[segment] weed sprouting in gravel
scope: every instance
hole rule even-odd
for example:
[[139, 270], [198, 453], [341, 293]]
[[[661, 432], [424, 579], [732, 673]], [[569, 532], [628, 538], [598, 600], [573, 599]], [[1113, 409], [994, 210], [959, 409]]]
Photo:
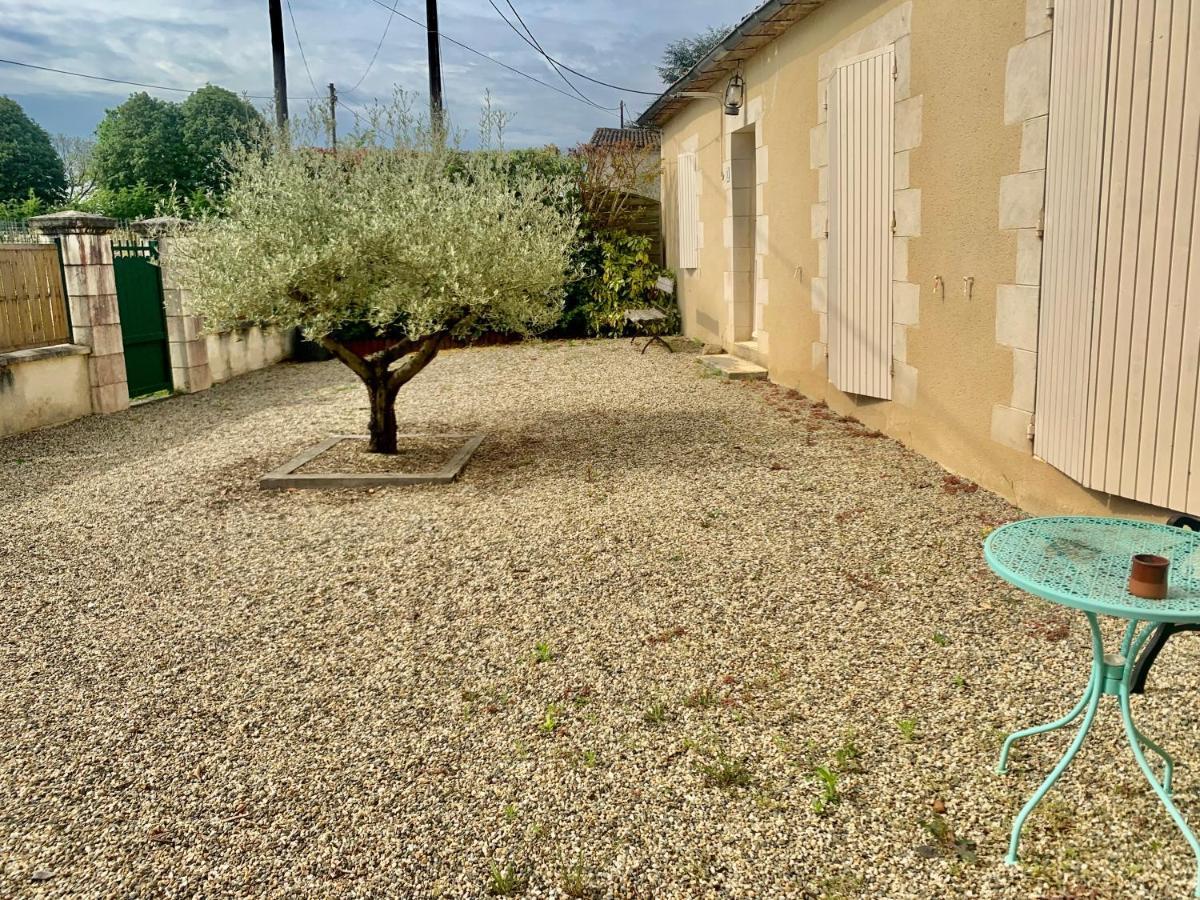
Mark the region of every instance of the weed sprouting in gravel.
[[509, 803], [503, 808], [502, 813], [505, 821], [510, 823], [516, 821], [519, 814], [517, 806], [513, 803]]
[[664, 703], [658, 702], [650, 706], [643, 714], [643, 720], [647, 725], [657, 726], [662, 724], [666, 719], [666, 707]]
[[532, 659], [535, 664], [541, 664], [551, 662], [554, 658], [554, 654], [550, 646], [547, 642], [542, 641], [535, 644], [534, 651], [532, 655]]
[[564, 871], [559, 887], [566, 896], [580, 900], [590, 900], [599, 894], [592, 886], [580, 854], [580, 856], [572, 866]]
[[842, 745], [834, 751], [834, 758], [837, 769], [842, 772], [861, 771], [863, 767], [859, 761], [860, 751], [856, 743], [857, 734], [853, 731], [848, 731], [844, 738]]
[[934, 840], [934, 845], [922, 845], [917, 848], [919, 855], [929, 858], [936, 856], [952, 856], [962, 863], [975, 863], [977, 859], [975, 842], [958, 837], [948, 822], [940, 815], [936, 814], [928, 821], [923, 821], [919, 824]]
[[820, 782], [822, 792], [820, 796], [813, 801], [812, 810], [818, 815], [824, 815], [832, 807], [840, 803], [841, 797], [838, 787], [838, 775], [833, 769], [822, 765], [814, 768], [813, 773]]
[[918, 721], [914, 718], [903, 718], [898, 721], [898, 727], [903, 737], [906, 742], [911, 742], [915, 740]]
[[561, 708], [556, 704], [550, 704], [546, 707], [543, 719], [539, 725], [539, 729], [545, 734], [552, 734], [560, 724]]
[[529, 877], [524, 870], [512, 864], [502, 867], [493, 860], [489, 865], [489, 875], [486, 887], [487, 893], [492, 896], [513, 896], [524, 892], [528, 886]]
[[949, 638], [943, 633], [935, 631], [932, 636], [932, 639], [934, 643], [941, 647], [946, 647], [949, 643]]
[[582, 762], [585, 768], [595, 768], [598, 764], [598, 753], [593, 749], [588, 749], [583, 751], [582, 758]]
[[731, 756], [719, 749], [705, 755], [708, 757], [697, 765], [697, 769], [708, 785], [727, 789], [732, 788], [747, 787], [753, 784], [754, 780], [744, 758]]
[[694, 690], [684, 701], [684, 705], [689, 708], [696, 709], [712, 708], [716, 706], [720, 703], [720, 699], [716, 693], [710, 688], [706, 686]]

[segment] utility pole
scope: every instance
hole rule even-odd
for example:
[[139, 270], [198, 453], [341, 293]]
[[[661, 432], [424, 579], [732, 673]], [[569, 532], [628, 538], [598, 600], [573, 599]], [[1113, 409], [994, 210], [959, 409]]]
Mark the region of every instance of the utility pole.
[[337, 101], [335, 85], [332, 82], [328, 84], [329, 98], [330, 132], [331, 147], [335, 152], [337, 148], [336, 113], [336, 105]]
[[625, 128], [624, 101], [620, 99], [619, 103], [620, 113], [620, 126], [622, 130]]
[[429, 82], [431, 117], [431, 125], [438, 134], [442, 134], [444, 114], [438, 22], [437, 0], [426, 0], [426, 17], [429, 71]]
[[276, 124], [281, 131], [286, 127], [288, 119], [287, 92], [285, 60], [285, 50], [281, 0], [268, 0], [274, 76], [274, 85]]

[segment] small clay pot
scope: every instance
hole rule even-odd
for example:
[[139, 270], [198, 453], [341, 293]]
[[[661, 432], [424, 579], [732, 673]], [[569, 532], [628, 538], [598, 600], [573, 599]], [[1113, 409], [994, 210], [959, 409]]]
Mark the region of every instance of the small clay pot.
[[1163, 556], [1152, 554], [1138, 554], [1133, 556], [1128, 587], [1129, 593], [1144, 599], [1163, 599], [1167, 596], [1168, 582], [1169, 559]]

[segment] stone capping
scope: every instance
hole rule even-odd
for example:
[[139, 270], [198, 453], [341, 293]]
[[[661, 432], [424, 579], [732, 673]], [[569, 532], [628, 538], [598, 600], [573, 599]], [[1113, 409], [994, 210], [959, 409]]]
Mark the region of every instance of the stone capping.
[[79, 344], [67, 343], [42, 347], [0, 352], [0, 369], [10, 365], [37, 361], [47, 359], [76, 355], [85, 356], [91, 353], [91, 348]]
[[1026, 0], [1025, 39], [1010, 49], [1006, 63], [1004, 116], [1006, 125], [1021, 125], [1021, 145], [1018, 171], [1002, 177], [999, 186], [999, 231], [1016, 237], [1016, 263], [1012, 283], [998, 284], [995, 305], [995, 338], [997, 345], [1011, 349], [1013, 364], [1012, 392], [1008, 403], [992, 406], [991, 439], [1024, 454], [1033, 454], [1031, 435], [1034, 418], [1039, 312], [1041, 289], [1042, 216], [1045, 189], [1052, 33], [1053, 22], [1044, 0]]
[[108, 234], [117, 228], [117, 220], [110, 217], [71, 210], [37, 216], [28, 219], [28, 224], [41, 233], [50, 236], [72, 234]]
[[822, 54], [818, 60], [817, 104], [817, 125], [809, 131], [810, 166], [818, 175], [818, 195], [810, 210], [810, 237], [817, 241], [818, 259], [817, 275], [810, 280], [811, 309], [818, 315], [819, 338], [812, 343], [811, 368], [827, 377], [828, 341], [827, 299], [828, 285], [828, 242], [829, 142], [826, 101], [828, 83], [837, 66], [890, 45], [894, 46], [896, 71], [894, 95], [893, 202], [896, 225], [893, 232], [892, 401], [907, 406], [916, 404], [918, 370], [907, 362], [907, 330], [919, 323], [920, 286], [908, 280], [909, 241], [921, 235], [921, 190], [912, 186], [909, 177], [911, 152], [922, 143], [923, 95], [911, 95], [912, 2], [907, 2], [894, 7]]
[[[460, 438], [465, 442], [442, 467], [430, 473], [341, 473], [301, 474], [296, 471], [343, 440], [367, 440], [365, 435], [334, 435], [303, 451], [280, 467], [259, 479], [261, 489], [359, 489], [397, 485], [446, 484], [454, 481], [486, 437], [481, 433], [467, 434], [441, 434], [436, 436], [448, 438]], [[431, 436], [410, 433], [396, 435], [400, 438], [417, 438]]]

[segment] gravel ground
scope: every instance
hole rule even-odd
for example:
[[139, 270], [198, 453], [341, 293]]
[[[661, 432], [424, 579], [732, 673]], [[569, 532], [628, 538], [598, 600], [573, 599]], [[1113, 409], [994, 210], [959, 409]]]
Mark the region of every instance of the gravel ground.
[[[280, 366], [195, 394], [0, 442], [0, 897], [462, 897], [507, 890], [533, 896], [707, 897], [1176, 897], [1190, 893], [1195, 864], [1133, 764], [1107, 698], [1088, 744], [1028, 825], [1020, 869], [1002, 863], [1011, 817], [1069, 740], [1065, 732], [1026, 741], [1006, 777], [993, 773], [1002, 733], [1062, 714], [1082, 688], [1088, 643], [1084, 621], [1002, 585], [981, 562], [981, 536], [1020, 512], [896, 444], [779, 388], [706, 378], [690, 353], [637, 355], [625, 342], [532, 344], [446, 353], [400, 394], [401, 430], [489, 433], [458, 484], [361, 492], [260, 492], [255, 479], [329, 433], [362, 431], [366, 396], [338, 363]], [[1177, 752], [1179, 804], [1200, 820], [1195, 689], [1200, 641], [1181, 637], [1162, 655], [1149, 695], [1134, 702], [1143, 730]]]

